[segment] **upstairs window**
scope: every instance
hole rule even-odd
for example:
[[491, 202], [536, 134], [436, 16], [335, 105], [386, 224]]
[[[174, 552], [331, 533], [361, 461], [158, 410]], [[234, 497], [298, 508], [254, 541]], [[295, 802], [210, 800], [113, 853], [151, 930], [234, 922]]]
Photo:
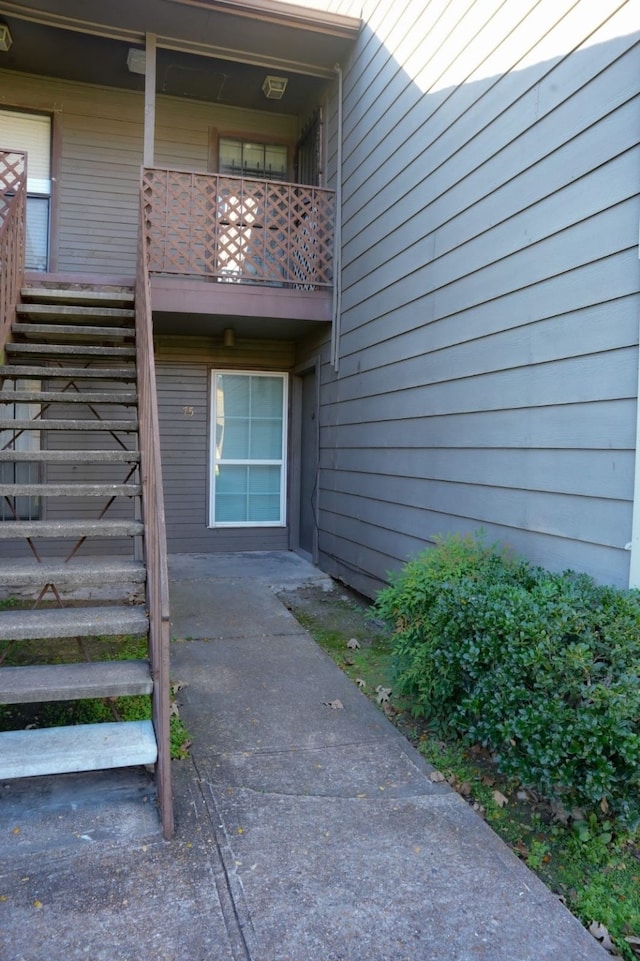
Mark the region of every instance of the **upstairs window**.
[[248, 178], [278, 181], [288, 181], [288, 145], [282, 144], [260, 143], [221, 137], [219, 141], [219, 174], [240, 176]]

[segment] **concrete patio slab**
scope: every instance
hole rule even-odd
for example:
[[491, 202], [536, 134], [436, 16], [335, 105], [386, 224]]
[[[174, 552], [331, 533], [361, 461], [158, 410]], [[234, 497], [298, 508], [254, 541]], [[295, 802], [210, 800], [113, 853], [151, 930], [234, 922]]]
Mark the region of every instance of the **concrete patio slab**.
[[209, 638], [172, 644], [172, 678], [187, 684], [178, 694], [182, 716], [194, 739], [190, 758], [173, 764], [176, 837], [164, 843], [146, 770], [0, 783], [0, 959], [8, 961], [380, 961], [606, 961], [605, 951], [447, 784], [432, 784], [426, 762], [316, 645], [273, 594], [273, 588], [312, 582], [318, 572], [293, 554], [172, 558], [174, 635]]

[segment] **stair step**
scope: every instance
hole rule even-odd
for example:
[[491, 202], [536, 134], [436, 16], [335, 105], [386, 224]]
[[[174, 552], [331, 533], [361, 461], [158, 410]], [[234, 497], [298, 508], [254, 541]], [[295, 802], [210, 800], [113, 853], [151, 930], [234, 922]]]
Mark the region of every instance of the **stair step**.
[[138, 695], [151, 694], [153, 687], [149, 665], [146, 660], [131, 660], [7, 667], [0, 668], [0, 704], [18, 704]]
[[0, 483], [0, 497], [95, 497], [132, 497], [139, 496], [142, 488], [137, 484], [118, 484], [58, 483], [32, 484], [24, 483], [4, 484]]
[[111, 358], [118, 361], [136, 358], [136, 347], [122, 347], [98, 346], [79, 344], [68, 345], [58, 344], [17, 343], [13, 342], [5, 344], [5, 353], [10, 357], [25, 355], [43, 357], [68, 357]]
[[44, 404], [59, 403], [104, 404], [116, 404], [124, 406], [135, 406], [137, 402], [137, 394], [132, 391], [114, 391], [110, 392], [102, 391], [32, 391], [22, 390], [4, 391], [0, 390], [0, 403], [40, 403]]
[[12, 328], [13, 334], [29, 337], [64, 337], [69, 336], [73, 337], [114, 339], [134, 336], [134, 327], [91, 326], [78, 324], [74, 325], [23, 323], [13, 323]]
[[15, 540], [25, 538], [44, 538], [79, 539], [85, 537], [94, 537], [107, 538], [136, 536], [143, 534], [143, 526], [141, 522], [124, 520], [62, 520], [58, 521], [8, 521], [0, 524], [0, 540]]
[[102, 606], [100, 607], [74, 607], [43, 609], [19, 610], [10, 609], [0, 612], [0, 637], [7, 641], [19, 641], [35, 639], [57, 639], [96, 636], [141, 635], [148, 631], [148, 620], [145, 610], [142, 606]]
[[157, 759], [157, 746], [152, 721], [128, 721], [0, 733], [0, 778], [5, 779], [105, 769], [138, 765], [154, 764]]
[[119, 584], [135, 586], [146, 581], [146, 570], [143, 562], [117, 558], [112, 559], [100, 558], [77, 558], [65, 563], [60, 560], [47, 560], [40, 563], [34, 559], [0, 558], [0, 585], [16, 587], [29, 586], [39, 588], [49, 583], [54, 583], [59, 589]]
[[16, 306], [16, 314], [21, 317], [32, 317], [36, 319], [67, 320], [89, 320], [93, 318], [98, 318], [102, 324], [110, 320], [118, 322], [125, 321], [131, 321], [135, 319], [135, 311], [131, 309], [100, 306], [88, 306], [44, 303], [32, 304], [21, 303]]
[[127, 381], [136, 381], [136, 371], [134, 366], [123, 368], [107, 367], [65, 367], [22, 365], [15, 363], [10, 365], [0, 366], [0, 378], [23, 379], [27, 378], [76, 380], [81, 379], [100, 379], [112, 381], [120, 380]]
[[35, 301], [42, 301], [48, 303], [59, 303], [65, 305], [94, 305], [119, 307], [132, 304], [134, 300], [133, 291], [129, 288], [105, 290], [58, 287], [24, 287], [21, 291], [22, 300]]
[[0, 418], [0, 430], [20, 431], [29, 430], [47, 430], [54, 431], [58, 430], [71, 431], [112, 431], [135, 432], [138, 428], [137, 419], [119, 420], [101, 420], [96, 418], [92, 420], [42, 418], [28, 419]]
[[93, 464], [136, 463], [140, 461], [140, 453], [136, 450], [129, 451], [123, 450], [49, 450], [27, 451], [4, 450], [0, 451], [0, 462], [23, 463], [27, 462], [34, 463], [66, 463]]

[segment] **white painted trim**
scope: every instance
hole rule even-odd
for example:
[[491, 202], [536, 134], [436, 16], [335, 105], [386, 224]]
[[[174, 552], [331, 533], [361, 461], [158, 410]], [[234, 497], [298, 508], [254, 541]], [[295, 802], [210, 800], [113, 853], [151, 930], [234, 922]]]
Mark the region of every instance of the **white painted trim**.
[[[212, 529], [235, 528], [283, 528], [287, 526], [288, 440], [289, 376], [287, 372], [273, 371], [237, 370], [221, 369], [223, 370], [211, 370], [209, 446], [209, 500], [208, 527]], [[274, 377], [280, 378], [283, 383], [282, 456], [281, 460], [229, 459], [225, 459], [222, 463], [234, 466], [253, 465], [279, 466], [280, 470], [280, 519], [276, 521], [215, 521], [215, 510], [216, 447], [215, 442], [216, 418], [216, 380], [219, 375], [227, 376]]]

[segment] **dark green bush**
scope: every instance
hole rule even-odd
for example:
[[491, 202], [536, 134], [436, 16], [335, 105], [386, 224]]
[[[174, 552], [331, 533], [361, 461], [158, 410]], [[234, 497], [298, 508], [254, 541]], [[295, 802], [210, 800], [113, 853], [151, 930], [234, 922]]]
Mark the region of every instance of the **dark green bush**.
[[557, 575], [512, 557], [476, 537], [448, 537], [407, 565], [377, 597], [373, 614], [394, 624], [399, 689], [411, 699], [414, 713], [491, 749], [501, 771], [565, 804], [593, 808], [632, 823], [640, 814], [640, 593], [598, 585], [589, 577], [568, 571]]

